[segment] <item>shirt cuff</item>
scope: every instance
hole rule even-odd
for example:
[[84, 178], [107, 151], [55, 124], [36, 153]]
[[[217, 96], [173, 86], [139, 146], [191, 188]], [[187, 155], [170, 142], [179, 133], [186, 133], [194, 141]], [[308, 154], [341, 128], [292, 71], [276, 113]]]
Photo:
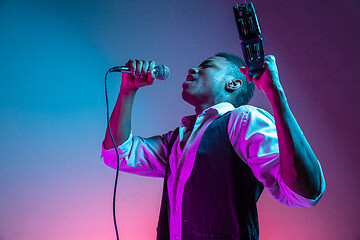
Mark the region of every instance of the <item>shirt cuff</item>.
[[295, 192], [286, 185], [283, 180], [281, 176], [279, 174], [278, 180], [276, 181], [279, 186], [279, 190], [283, 193], [283, 197], [278, 198], [278, 201], [288, 206], [295, 207], [311, 207], [316, 205], [322, 196], [325, 190], [325, 182], [322, 175], [321, 186], [321, 191], [319, 195], [314, 199], [307, 198], [300, 195]]
[[[104, 144], [103, 142], [102, 147], [101, 158], [103, 159], [105, 164], [111, 167], [116, 169], [117, 167], [117, 158], [115, 148], [107, 149], [105, 149]], [[131, 149], [132, 145], [132, 141], [133, 135], [131, 130], [129, 136], [125, 142], [124, 142], [119, 146], [117, 148], [119, 155], [120, 160], [124, 159], [129, 153]]]

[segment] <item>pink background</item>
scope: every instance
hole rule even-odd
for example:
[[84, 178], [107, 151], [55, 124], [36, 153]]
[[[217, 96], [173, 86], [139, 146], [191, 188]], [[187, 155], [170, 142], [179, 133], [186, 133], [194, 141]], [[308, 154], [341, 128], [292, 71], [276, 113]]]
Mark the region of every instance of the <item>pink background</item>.
[[[106, 125], [106, 115], [104, 89], [104, 73], [112, 66], [125, 64], [129, 58], [152, 60], [171, 67], [171, 79], [142, 89], [136, 97], [133, 115], [133, 127], [135, 135], [150, 136], [171, 130], [179, 124], [182, 115], [192, 114], [194, 109], [181, 100], [181, 85], [189, 68], [197, 65], [206, 58], [220, 51], [226, 51], [242, 55], [232, 10], [235, 1], [193, 0], [122, 1], [106, 0], [71, 1], [67, 0], [42, 1], [38, 0], [0, 0], [0, 142], [0, 240], [52, 240], [69, 239], [106, 240], [115, 239], [112, 217], [112, 195], [115, 171], [104, 165], [99, 155]], [[325, 195], [315, 208], [295, 209], [280, 205], [265, 192], [259, 201], [260, 240], [336, 240], [340, 239], [359, 240], [359, 195], [360, 119], [359, 108], [360, 4], [358, 0], [330, 1], [277, 1], [259, 0], [253, 2], [259, 18], [266, 53], [276, 55], [281, 80], [293, 112], [323, 167], [327, 185]], [[117, 209], [120, 238], [126, 240], [155, 239], [163, 180], [135, 176], [121, 172], [118, 186]], [[120, 74], [111, 74], [108, 81], [111, 105], [113, 106], [121, 79]], [[263, 94], [257, 91], [251, 104], [272, 111]]]

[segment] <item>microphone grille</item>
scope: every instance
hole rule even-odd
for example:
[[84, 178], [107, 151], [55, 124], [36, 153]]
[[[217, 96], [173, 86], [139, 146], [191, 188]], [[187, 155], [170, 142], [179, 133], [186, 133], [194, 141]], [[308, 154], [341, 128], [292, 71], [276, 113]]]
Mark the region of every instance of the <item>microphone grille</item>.
[[167, 66], [163, 65], [160, 65], [155, 68], [157, 68], [156, 77], [159, 80], [164, 80], [168, 78], [169, 78], [170, 74], [170, 70]]

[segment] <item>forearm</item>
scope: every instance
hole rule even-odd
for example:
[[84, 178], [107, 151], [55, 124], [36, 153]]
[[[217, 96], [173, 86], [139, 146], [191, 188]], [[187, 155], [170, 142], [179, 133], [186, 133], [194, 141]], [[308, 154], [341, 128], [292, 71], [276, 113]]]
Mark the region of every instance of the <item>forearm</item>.
[[[111, 115], [110, 120], [111, 131], [113, 135], [115, 142], [117, 146], [121, 145], [128, 137], [130, 133], [131, 129], [131, 116], [133, 104], [136, 92], [136, 90], [128, 87], [124, 84], [122, 84], [114, 109]], [[114, 148], [114, 146], [108, 128], [105, 134], [104, 142], [104, 147], [107, 149]]]
[[321, 184], [322, 174], [320, 166], [316, 157], [298, 124], [290, 109], [284, 92], [281, 86], [279, 86], [274, 91], [266, 94], [271, 104], [273, 110], [278, 137], [280, 158], [280, 167], [281, 175], [286, 185], [296, 193], [305, 197], [314, 199], [318, 196], [321, 190]]

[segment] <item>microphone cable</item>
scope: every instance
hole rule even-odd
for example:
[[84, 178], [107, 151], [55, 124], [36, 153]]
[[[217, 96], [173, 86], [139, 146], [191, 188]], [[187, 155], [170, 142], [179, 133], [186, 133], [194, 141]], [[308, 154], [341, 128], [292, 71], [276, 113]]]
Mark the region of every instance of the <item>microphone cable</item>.
[[117, 229], [116, 215], [115, 211], [116, 201], [116, 194], [117, 186], [119, 171], [119, 164], [120, 160], [119, 159], [119, 155], [118, 151], [110, 126], [110, 120], [109, 107], [107, 89], [107, 76], [110, 71], [110, 69], [106, 72], [105, 77], [105, 96], [106, 100], [107, 116], [107, 126], [116, 152], [117, 160], [117, 165], [115, 181], [113, 195], [113, 220], [116, 233], [116, 239], [119, 240], [118, 227]]

